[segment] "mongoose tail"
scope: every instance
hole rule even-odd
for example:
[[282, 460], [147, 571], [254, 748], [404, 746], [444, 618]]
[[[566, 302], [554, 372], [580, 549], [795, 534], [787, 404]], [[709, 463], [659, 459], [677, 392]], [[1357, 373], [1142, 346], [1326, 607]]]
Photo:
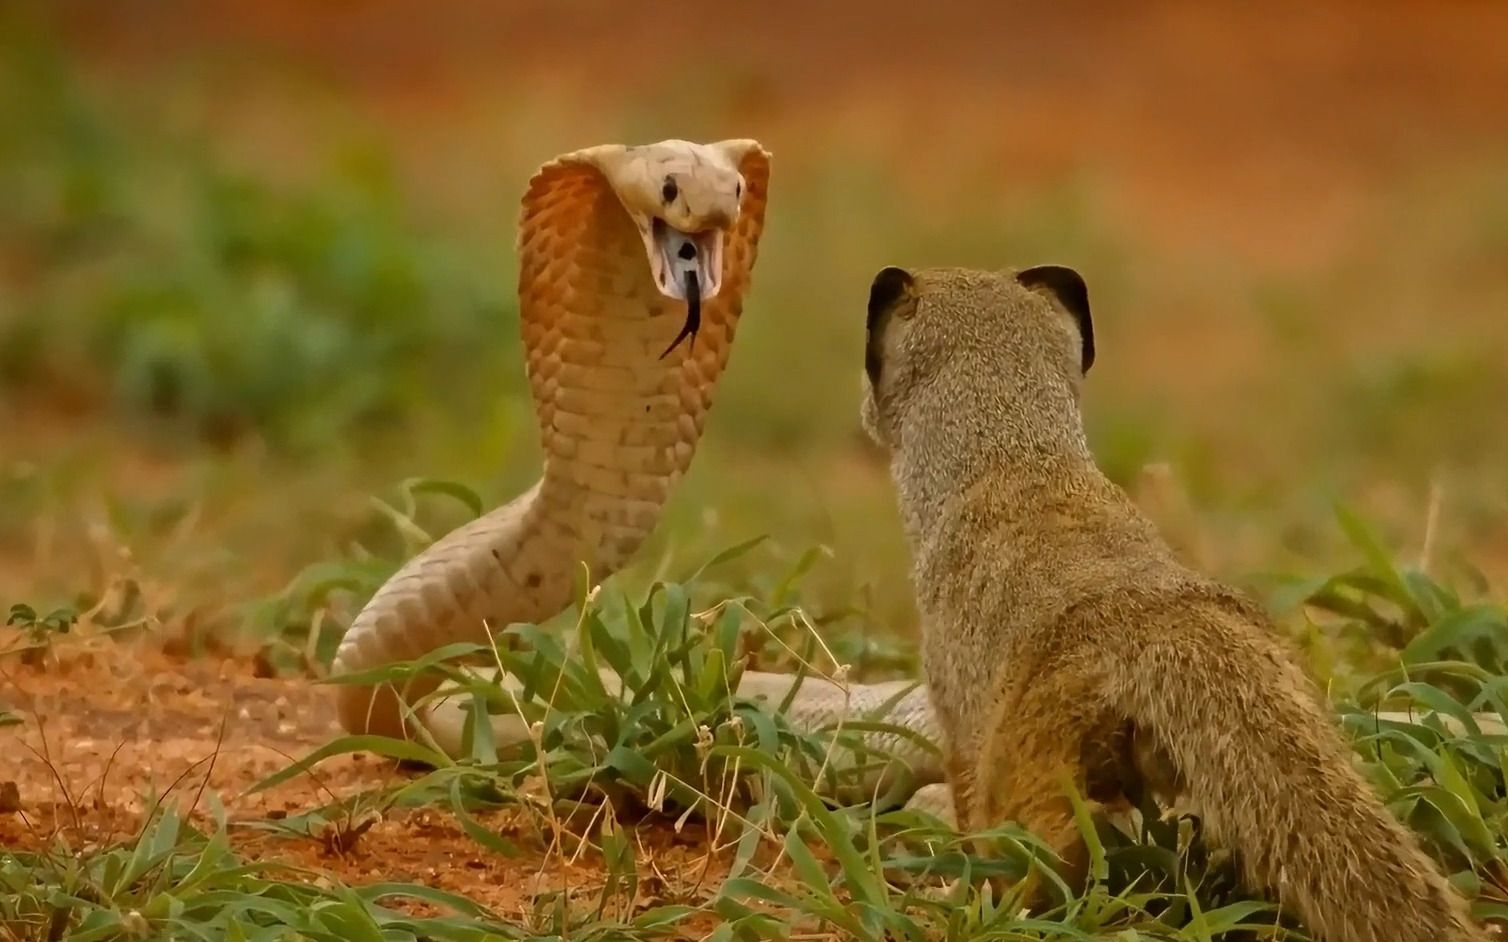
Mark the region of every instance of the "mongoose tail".
[[[1178, 768], [1188, 795], [1218, 842], [1237, 849], [1244, 877], [1254, 886], [1270, 888], [1276, 901], [1303, 919], [1314, 938], [1328, 942], [1481, 942], [1488, 937], [1470, 919], [1466, 904], [1352, 765], [1348, 747], [1330, 727], [1316, 688], [1280, 650], [1278, 639], [1252, 630], [1253, 620], [1262, 618], [1244, 603], [1230, 597], [1210, 601], [1168, 600], [1166, 611], [1151, 606], [1141, 642], [1123, 651], [1128, 669], [1114, 672], [1112, 695], [1140, 730], [1147, 730]], [[1243, 718], [1238, 724], [1209, 721], [1211, 717]]]

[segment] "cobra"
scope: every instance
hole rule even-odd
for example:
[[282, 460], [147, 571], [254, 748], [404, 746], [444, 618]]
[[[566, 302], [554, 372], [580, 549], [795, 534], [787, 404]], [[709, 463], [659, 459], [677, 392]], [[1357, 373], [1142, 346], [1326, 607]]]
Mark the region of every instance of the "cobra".
[[[576, 573], [585, 562], [594, 585], [626, 564], [655, 527], [665, 504], [695, 453], [713, 396], [731, 351], [764, 228], [771, 155], [753, 139], [702, 143], [668, 140], [643, 146], [603, 145], [561, 155], [540, 167], [525, 187], [518, 230], [518, 294], [525, 365], [544, 457], [542, 475], [533, 486], [507, 503], [443, 536], [404, 564], [370, 599], [351, 624], [334, 657], [332, 675], [363, 672], [414, 659], [452, 642], [489, 643], [488, 631], [513, 623], [545, 621], [572, 604]], [[451, 755], [460, 755], [464, 714], [454, 703], [420, 704], [439, 685], [439, 676], [417, 675], [402, 686], [333, 684], [338, 719], [348, 732], [411, 736], [407, 712]], [[793, 725], [811, 730], [871, 711], [902, 694], [881, 718], [935, 736], [924, 689], [908, 681], [843, 685], [809, 677], [786, 710]], [[943, 773], [932, 753], [906, 737], [866, 732], [875, 747], [887, 750], [922, 784], [940, 781]], [[744, 671], [737, 694], [780, 703], [795, 681], [791, 675]], [[494, 715], [494, 741], [502, 745], [528, 738], [520, 717]]]

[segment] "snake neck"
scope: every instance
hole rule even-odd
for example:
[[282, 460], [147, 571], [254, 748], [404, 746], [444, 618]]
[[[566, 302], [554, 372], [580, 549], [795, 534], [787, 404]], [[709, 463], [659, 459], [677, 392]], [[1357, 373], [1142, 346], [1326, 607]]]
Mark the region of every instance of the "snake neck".
[[679, 469], [649, 470], [609, 469], [563, 461], [552, 461], [547, 464], [532, 517], [552, 537], [551, 546], [556, 563], [576, 575], [583, 564], [588, 567], [593, 584], [604, 580], [625, 565], [651, 534], [680, 475]]

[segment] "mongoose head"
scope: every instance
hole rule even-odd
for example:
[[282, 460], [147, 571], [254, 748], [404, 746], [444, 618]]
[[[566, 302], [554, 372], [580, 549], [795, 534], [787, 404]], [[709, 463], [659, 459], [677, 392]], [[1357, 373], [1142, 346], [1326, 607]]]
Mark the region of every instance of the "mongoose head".
[[990, 475], [1009, 474], [1016, 482], [1060, 480], [1069, 468], [1092, 463], [1079, 411], [1080, 383], [1094, 361], [1094, 337], [1085, 282], [1075, 271], [1061, 266], [1041, 266], [997, 272], [952, 268], [908, 270], [888, 266], [874, 277], [868, 302], [862, 423], [870, 437], [887, 451], [907, 529], [919, 535], [948, 500]]
[[1062, 266], [1044, 265], [1019, 270], [994, 272], [954, 268], [907, 270], [892, 266], [882, 269], [872, 281], [867, 308], [862, 423], [873, 440], [885, 448], [896, 444], [915, 408], [928, 402], [927, 390], [939, 388], [947, 400], [941, 404], [960, 412], [995, 409], [1015, 414], [1029, 413], [1066, 397], [1076, 408], [1080, 381], [1093, 364], [1095, 355], [1093, 327], [1086, 284], [1078, 272]]

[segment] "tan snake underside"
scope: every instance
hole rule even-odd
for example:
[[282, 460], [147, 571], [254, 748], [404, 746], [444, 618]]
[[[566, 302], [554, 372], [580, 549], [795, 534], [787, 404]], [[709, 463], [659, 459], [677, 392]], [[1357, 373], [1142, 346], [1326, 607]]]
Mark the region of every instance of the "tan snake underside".
[[[728, 140], [707, 144], [670, 140], [643, 146], [600, 145], [561, 156], [538, 168], [523, 196], [518, 235], [520, 314], [526, 373], [538, 420], [545, 468], [535, 485], [506, 504], [447, 534], [408, 562], [379, 589], [356, 617], [334, 658], [333, 675], [369, 671], [416, 658], [453, 642], [489, 643], [489, 635], [512, 623], [545, 621], [571, 605], [576, 575], [585, 562], [594, 585], [625, 565], [652, 531], [670, 494], [692, 461], [717, 384], [729, 357], [764, 226], [770, 157], [755, 140]], [[442, 679], [431, 673], [407, 682], [401, 693], [390, 686], [335, 685], [338, 718], [347, 731], [406, 738], [414, 732], [403, 717], [409, 711], [439, 746], [453, 757], [462, 755], [464, 714], [454, 703], [418, 704]], [[795, 727], [811, 731], [860, 717], [895, 724], [940, 745], [938, 726], [920, 684], [883, 711], [875, 712], [913, 682], [863, 684], [807, 679], [785, 712]], [[866, 747], [893, 754], [895, 762], [855, 788], [888, 787], [889, 769], [903, 769], [917, 789], [910, 804], [952, 819], [942, 768], [933, 753], [904, 736], [865, 732]], [[791, 675], [745, 671], [737, 693], [779, 704], [796, 680]], [[505, 714], [492, 717], [494, 741], [501, 746], [528, 740], [521, 718]], [[701, 298], [699, 330], [678, 342], [692, 312], [691, 293]], [[618, 679], [604, 672], [610, 690]]]

